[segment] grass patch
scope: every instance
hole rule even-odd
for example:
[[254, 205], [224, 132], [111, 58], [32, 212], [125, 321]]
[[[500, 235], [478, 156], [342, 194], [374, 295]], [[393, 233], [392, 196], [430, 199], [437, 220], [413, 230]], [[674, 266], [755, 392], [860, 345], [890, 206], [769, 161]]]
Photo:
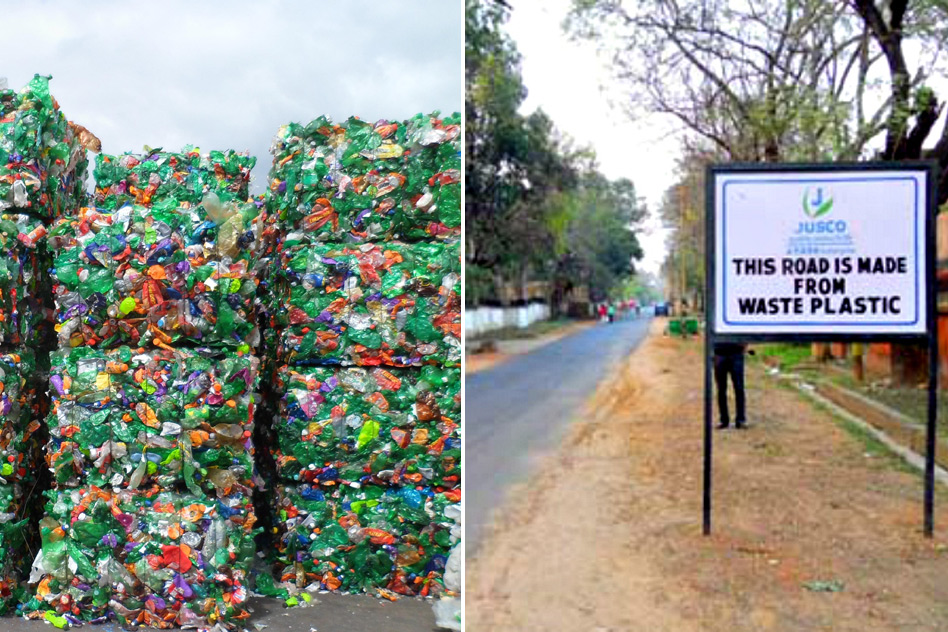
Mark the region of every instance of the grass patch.
[[876, 436], [860, 425], [839, 414], [835, 409], [818, 399], [802, 390], [789, 380], [776, 377], [769, 377], [771, 383], [775, 383], [779, 388], [791, 391], [804, 400], [816, 410], [826, 415], [836, 425], [842, 429], [860, 444], [864, 454], [868, 454], [879, 467], [884, 467], [911, 474], [921, 478], [922, 472], [910, 465], [881, 441]]
[[[824, 377], [832, 383], [859, 393], [864, 396], [899, 412], [918, 426], [925, 427], [927, 424], [928, 388], [917, 388], [909, 386], [893, 386], [870, 381], [858, 382], [849, 371], [832, 370], [824, 372]], [[937, 433], [939, 437], [948, 438], [948, 393], [939, 390], [937, 397]]]
[[838, 416], [831, 411], [827, 411], [833, 419], [836, 424], [842, 428], [851, 436], [860, 442], [865, 453], [881, 459], [896, 470], [921, 476], [921, 472], [908, 464], [905, 460], [891, 450], [870, 432], [861, 426], [848, 419]]
[[791, 370], [797, 366], [811, 359], [811, 349], [809, 343], [769, 343], [771, 344], [756, 345], [754, 346], [757, 356], [764, 361], [776, 362], [780, 369], [783, 371]]
[[873, 434], [862, 426], [839, 414], [824, 402], [808, 396], [795, 388], [798, 394], [803, 397], [817, 410], [828, 416], [834, 424], [842, 429], [853, 438], [859, 442], [864, 453], [870, 455], [882, 467], [887, 467], [902, 472], [914, 475], [921, 478], [922, 472], [907, 463], [903, 458], [893, 451]]

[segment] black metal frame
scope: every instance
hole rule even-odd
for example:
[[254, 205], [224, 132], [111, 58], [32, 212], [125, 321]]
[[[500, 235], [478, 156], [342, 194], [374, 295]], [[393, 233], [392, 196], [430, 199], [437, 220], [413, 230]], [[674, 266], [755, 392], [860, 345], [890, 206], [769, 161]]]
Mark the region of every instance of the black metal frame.
[[[937, 195], [937, 163], [933, 161], [906, 161], [902, 162], [855, 162], [766, 164], [762, 163], [733, 163], [708, 166], [706, 173], [705, 193], [706, 205], [705, 358], [703, 496], [703, 535], [709, 535], [711, 530], [712, 479], [713, 385], [711, 360], [714, 342], [734, 342], [741, 343], [779, 341], [794, 342], [928, 342], [929, 364], [928, 409], [926, 431], [926, 463], [924, 477], [924, 534], [931, 538], [933, 531], [935, 451], [936, 447], [938, 358], [937, 347], [937, 290], [935, 260], [935, 214]], [[716, 301], [716, 224], [715, 209], [716, 187], [715, 178], [716, 174], [863, 171], [888, 171], [893, 170], [927, 173], [925, 236], [926, 332], [917, 334], [787, 334], [772, 333], [750, 334], [717, 334], [715, 313]]]

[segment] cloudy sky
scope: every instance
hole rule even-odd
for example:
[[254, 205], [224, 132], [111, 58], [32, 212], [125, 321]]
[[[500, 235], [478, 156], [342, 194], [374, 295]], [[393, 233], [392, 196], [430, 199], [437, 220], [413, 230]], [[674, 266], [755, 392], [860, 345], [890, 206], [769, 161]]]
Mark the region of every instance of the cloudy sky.
[[212, 149], [250, 150], [258, 158], [253, 189], [262, 192], [270, 165], [269, 144], [279, 127], [290, 121], [306, 122], [324, 113], [338, 122], [353, 114], [367, 120], [406, 119], [419, 112], [460, 112], [463, 98], [463, 3], [434, 0], [362, 1], [358, 0], [280, 1], [251, 0], [129, 3], [119, 0], [13, 2], [0, 0], [0, 13], [5, 23], [0, 72], [12, 89], [20, 89], [36, 73], [52, 75], [51, 89], [67, 117], [87, 127], [101, 139], [104, 153], [140, 152], [144, 145], [174, 150], [191, 143], [206, 152]]
[[[633, 123], [612, 105], [616, 95], [601, 91], [601, 87], [610, 83], [609, 69], [590, 46], [577, 44], [563, 35], [560, 25], [570, 5], [569, 0], [512, 0], [513, 8], [507, 29], [522, 56], [522, 77], [529, 94], [522, 108], [526, 113], [541, 107], [561, 130], [583, 145], [591, 146], [597, 153], [601, 171], [609, 178], [626, 177], [633, 181], [639, 194], [645, 198], [650, 208], [656, 209], [665, 191], [674, 181], [674, 163], [679, 145], [667, 123], [654, 117]], [[641, 267], [656, 272], [665, 256], [665, 233], [653, 219], [646, 227], [646, 233], [639, 236], [646, 254]]]

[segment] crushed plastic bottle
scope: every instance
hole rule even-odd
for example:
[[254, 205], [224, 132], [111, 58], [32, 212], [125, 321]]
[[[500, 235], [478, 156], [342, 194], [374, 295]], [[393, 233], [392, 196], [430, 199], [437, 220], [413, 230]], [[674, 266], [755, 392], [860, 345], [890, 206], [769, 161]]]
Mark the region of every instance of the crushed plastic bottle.
[[460, 251], [457, 241], [449, 243], [390, 243], [347, 246], [325, 244], [293, 246], [282, 251], [269, 283], [272, 299], [269, 309], [271, 326], [281, 330], [277, 357], [283, 362], [358, 365], [416, 366], [424, 364], [460, 365]]
[[33, 564], [30, 582], [36, 585], [35, 595], [23, 608], [31, 618], [45, 618], [49, 612], [66, 618], [70, 623], [117, 621], [123, 625], [141, 625], [159, 628], [212, 626], [217, 623], [243, 619], [250, 616], [243, 606], [249, 595], [245, 581], [254, 558], [255, 514], [246, 496], [208, 498], [189, 493], [120, 490], [114, 491], [93, 487], [48, 492], [47, 515], [40, 523], [42, 547]]
[[179, 342], [232, 348], [246, 353], [258, 343], [254, 302], [257, 284], [256, 223], [259, 217], [256, 205], [228, 203], [224, 212], [216, 195], [208, 198], [217, 219], [216, 223], [205, 206], [167, 200], [148, 207], [129, 205], [112, 212], [83, 207], [77, 217], [60, 220], [50, 229], [49, 242], [55, 257], [52, 275], [56, 312], [56, 326], [61, 347], [92, 346], [99, 347], [165, 345]]
[[199, 494], [231, 495], [238, 492], [249, 496], [254, 483], [254, 448], [252, 439], [259, 361], [251, 354], [240, 355], [208, 349], [133, 349], [128, 347], [106, 350], [83, 347], [53, 353], [50, 379], [51, 411], [48, 420], [51, 438], [45, 454], [58, 488], [94, 485], [118, 489], [143, 489], [156, 485], [163, 489], [188, 489]]
[[293, 123], [281, 127], [271, 145], [273, 160], [267, 196], [269, 212], [281, 232], [298, 231], [310, 241], [352, 242], [380, 241], [392, 238], [408, 240], [429, 240], [459, 237], [461, 221], [460, 204], [460, 113], [442, 118], [436, 114], [418, 115], [405, 122], [383, 121], [372, 124], [353, 117], [341, 124], [333, 124], [327, 117], [320, 117], [305, 125]]

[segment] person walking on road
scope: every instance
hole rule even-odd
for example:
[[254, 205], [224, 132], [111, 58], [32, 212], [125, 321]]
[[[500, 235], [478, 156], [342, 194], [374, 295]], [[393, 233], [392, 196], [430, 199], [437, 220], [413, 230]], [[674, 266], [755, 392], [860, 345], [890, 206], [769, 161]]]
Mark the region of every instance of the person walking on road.
[[611, 324], [615, 321], [616, 309], [615, 304], [610, 302], [608, 306], [608, 320]]
[[730, 376], [735, 395], [736, 414], [734, 419], [736, 429], [746, 428], [746, 419], [744, 381], [744, 356], [747, 345], [732, 343], [715, 343], [713, 351], [713, 367], [720, 419], [718, 429], [725, 429], [729, 427], [730, 421], [728, 406], [727, 389], [728, 376]]

